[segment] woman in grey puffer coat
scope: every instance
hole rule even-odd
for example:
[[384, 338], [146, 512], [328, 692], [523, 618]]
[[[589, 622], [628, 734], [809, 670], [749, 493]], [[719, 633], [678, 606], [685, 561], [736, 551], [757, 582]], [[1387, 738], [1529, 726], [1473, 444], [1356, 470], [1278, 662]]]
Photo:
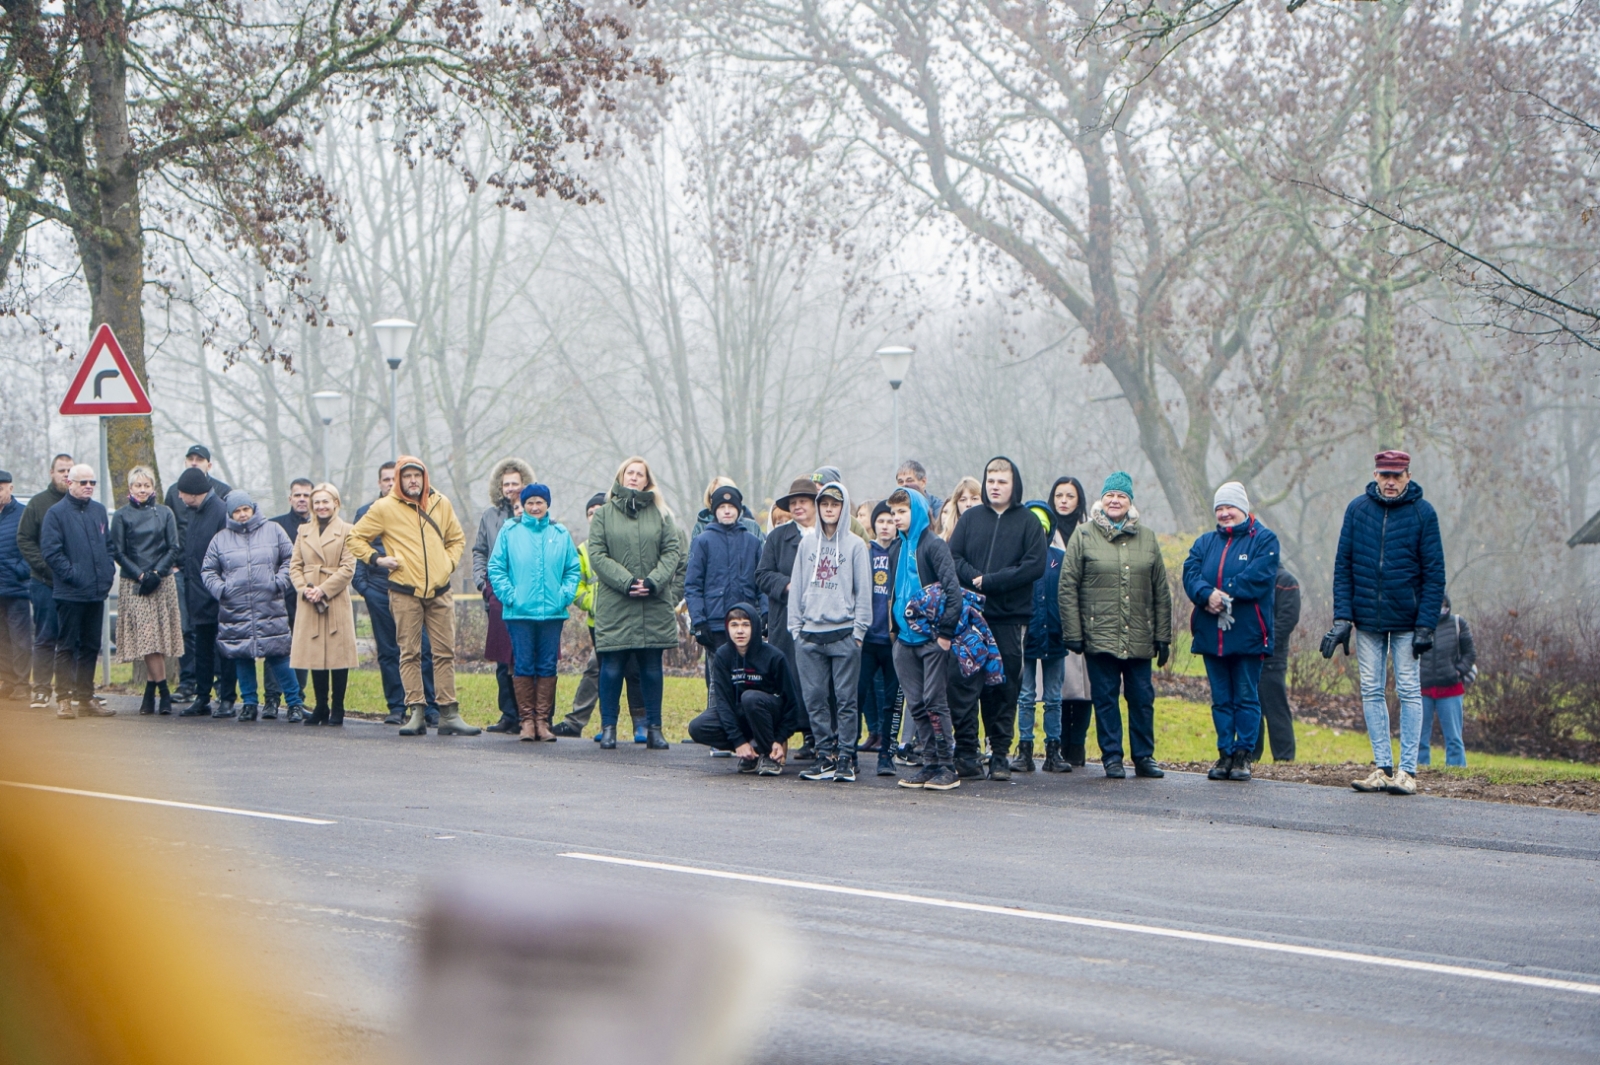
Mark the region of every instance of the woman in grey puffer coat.
[[294, 548], [280, 525], [262, 517], [248, 493], [238, 489], [229, 493], [225, 505], [228, 516], [227, 525], [211, 540], [202, 565], [202, 580], [219, 605], [218, 643], [223, 657], [234, 662], [241, 705], [239, 721], [254, 721], [257, 715], [256, 657], [262, 658], [278, 684], [291, 711], [303, 709], [303, 697], [289, 662], [292, 640], [284, 596], [293, 589], [289, 570]]

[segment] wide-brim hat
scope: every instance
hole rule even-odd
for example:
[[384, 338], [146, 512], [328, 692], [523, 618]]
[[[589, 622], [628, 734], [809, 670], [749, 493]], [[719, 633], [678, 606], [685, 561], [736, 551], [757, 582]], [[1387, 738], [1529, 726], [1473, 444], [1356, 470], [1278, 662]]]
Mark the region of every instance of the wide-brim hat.
[[775, 500], [774, 505], [787, 511], [791, 509], [790, 504], [791, 500], [798, 497], [814, 500], [820, 487], [808, 477], [801, 477], [793, 480], [787, 494]]

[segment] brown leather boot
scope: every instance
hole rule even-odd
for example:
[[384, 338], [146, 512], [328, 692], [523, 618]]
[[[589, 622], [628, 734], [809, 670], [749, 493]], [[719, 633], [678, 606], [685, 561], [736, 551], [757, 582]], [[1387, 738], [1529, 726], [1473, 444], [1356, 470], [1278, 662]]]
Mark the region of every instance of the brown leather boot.
[[551, 676], [536, 678], [535, 725], [539, 739], [546, 742], [555, 742], [557, 737], [550, 727], [555, 708], [558, 677]]
[[512, 683], [520, 727], [519, 739], [526, 741], [533, 741], [539, 738], [537, 730], [536, 711], [537, 696], [536, 691], [537, 677], [513, 676]]

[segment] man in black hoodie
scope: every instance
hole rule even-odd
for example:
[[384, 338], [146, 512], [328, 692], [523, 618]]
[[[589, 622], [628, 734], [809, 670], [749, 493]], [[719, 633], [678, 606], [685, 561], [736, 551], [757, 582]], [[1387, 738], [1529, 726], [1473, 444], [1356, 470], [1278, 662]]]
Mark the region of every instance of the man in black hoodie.
[[786, 739], [799, 729], [805, 714], [795, 677], [785, 656], [762, 639], [759, 610], [749, 603], [737, 603], [728, 609], [723, 619], [729, 642], [718, 647], [710, 659], [709, 708], [690, 722], [688, 729], [692, 741], [719, 750], [732, 751], [739, 760], [738, 772], [774, 776], [782, 774]]
[[962, 585], [986, 597], [983, 612], [1001, 654], [1005, 683], [987, 687], [981, 671], [968, 678], [953, 670], [948, 686], [956, 743], [956, 771], [963, 776], [981, 776], [978, 758], [978, 711], [981, 703], [984, 728], [990, 743], [989, 779], [1010, 780], [1009, 751], [1014, 729], [1026, 631], [1033, 612], [1033, 584], [1043, 575], [1047, 562], [1046, 540], [1039, 520], [1023, 507], [1023, 488], [1019, 471], [1010, 459], [998, 455], [985, 466], [983, 505], [970, 508], [958, 521], [949, 546]]
[[[219, 604], [206, 588], [201, 576], [202, 565], [212, 538], [226, 525], [227, 517], [223, 500], [212, 487], [212, 479], [201, 469], [191, 466], [174, 482], [179, 506], [186, 512], [180, 528], [180, 571], [184, 577], [183, 594], [186, 601], [195, 657], [195, 696], [189, 706], [178, 713], [180, 717], [233, 717], [236, 689], [236, 675], [231, 663], [221, 658], [216, 643], [219, 624]], [[219, 697], [219, 706], [213, 710], [210, 700], [214, 685]]]

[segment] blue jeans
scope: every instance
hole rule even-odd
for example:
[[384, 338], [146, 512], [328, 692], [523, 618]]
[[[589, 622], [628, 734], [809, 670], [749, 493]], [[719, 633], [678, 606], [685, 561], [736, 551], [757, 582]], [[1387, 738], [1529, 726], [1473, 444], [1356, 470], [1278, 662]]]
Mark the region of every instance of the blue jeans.
[[1090, 652], [1086, 657], [1102, 761], [1123, 759], [1122, 726], [1119, 694], [1124, 695], [1128, 706], [1128, 721], [1133, 759], [1154, 758], [1155, 742], [1153, 714], [1154, 696], [1151, 659], [1124, 659], [1108, 654]]
[[1259, 696], [1259, 683], [1264, 659], [1258, 655], [1202, 655], [1211, 691], [1213, 718], [1219, 754], [1225, 757], [1238, 753], [1252, 757], [1260, 734], [1262, 711]]
[[[294, 670], [290, 668], [288, 655], [268, 655], [263, 660], [265, 670], [276, 679], [279, 690], [283, 693], [286, 705], [290, 707], [303, 707], [303, 696], [297, 681]], [[241, 658], [233, 660], [240, 702], [246, 705], [257, 705], [257, 681], [254, 658]]]
[[[1061, 738], [1062, 708], [1061, 694], [1065, 677], [1066, 657], [1042, 659], [1024, 658], [1017, 707], [1017, 737], [1020, 742], [1033, 742], [1035, 704], [1041, 695], [1044, 704], [1043, 725], [1046, 740], [1059, 742]], [[1036, 665], [1042, 673], [1042, 693], [1036, 693]]]
[[1392, 661], [1400, 707], [1400, 770], [1414, 774], [1417, 766], [1423, 714], [1420, 680], [1420, 662], [1412, 653], [1411, 630], [1391, 633], [1375, 633], [1358, 629], [1356, 633], [1356, 652], [1364, 714], [1375, 763], [1378, 767], [1391, 767], [1393, 762], [1388, 709], [1384, 690], [1388, 663]]
[[59, 635], [58, 621], [52, 587], [36, 579], [30, 579], [29, 588], [33, 619], [32, 680], [34, 688], [51, 689], [56, 679], [56, 645]]
[[512, 675], [522, 677], [556, 677], [564, 619], [542, 620], [523, 620], [507, 619], [506, 624], [512, 646], [513, 659]]
[[1445, 741], [1447, 766], [1467, 766], [1463, 740], [1463, 695], [1436, 698], [1423, 695], [1422, 700], [1423, 711], [1417, 760], [1418, 765], [1431, 765], [1431, 752], [1430, 747], [1434, 718], [1438, 719]]
[[661, 648], [600, 652], [599, 698], [602, 726], [615, 727], [619, 713], [621, 695], [624, 684], [627, 663], [630, 658], [637, 664], [640, 690], [646, 713], [647, 726], [660, 728], [662, 719], [661, 714], [664, 680], [662, 666], [662, 649]]

